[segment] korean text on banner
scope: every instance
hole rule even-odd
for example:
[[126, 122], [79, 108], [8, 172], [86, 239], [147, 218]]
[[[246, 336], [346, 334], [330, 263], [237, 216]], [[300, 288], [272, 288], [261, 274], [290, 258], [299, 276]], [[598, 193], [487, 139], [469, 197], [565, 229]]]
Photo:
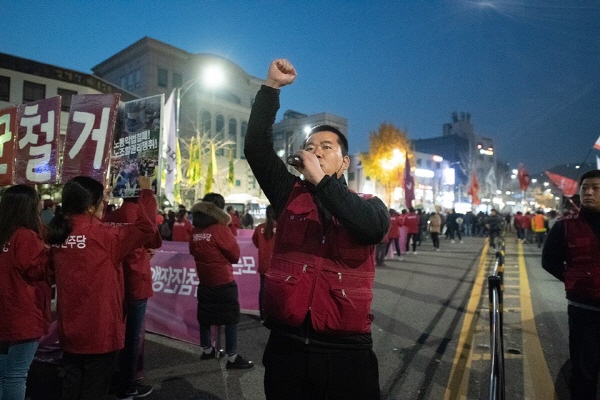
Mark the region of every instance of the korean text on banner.
[[0, 111], [0, 185], [12, 185], [14, 182], [14, 161], [16, 154], [16, 140], [15, 140], [17, 133], [17, 107], [11, 107], [1, 110]]
[[110, 156], [110, 148], [112, 143], [120, 96], [120, 94], [111, 94], [74, 95], [72, 99], [65, 141], [61, 179], [63, 183], [76, 176], [81, 175], [92, 177], [105, 185], [106, 173]]
[[138, 176], [151, 176], [155, 178], [152, 185], [153, 191], [157, 192], [160, 130], [161, 120], [161, 111], [163, 95], [158, 95], [124, 103], [119, 109], [117, 121], [115, 128], [110, 165], [110, 183], [113, 188], [113, 196], [120, 197], [138, 197], [140, 190], [136, 180]]
[[24, 104], [18, 106], [17, 119], [18, 136], [17, 141], [17, 153], [15, 169], [16, 177], [14, 181], [18, 184], [29, 184], [56, 183], [58, 171], [58, 137], [60, 133], [60, 120], [61, 96], [54, 97]]

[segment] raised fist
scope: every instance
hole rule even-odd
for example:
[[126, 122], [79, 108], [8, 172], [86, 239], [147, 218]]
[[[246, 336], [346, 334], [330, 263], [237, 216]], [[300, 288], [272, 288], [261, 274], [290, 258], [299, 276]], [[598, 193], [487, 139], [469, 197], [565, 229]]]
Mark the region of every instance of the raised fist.
[[288, 60], [284, 59], [276, 59], [270, 64], [265, 85], [272, 87], [277, 89], [281, 87], [292, 83], [295, 79], [297, 75], [294, 67]]

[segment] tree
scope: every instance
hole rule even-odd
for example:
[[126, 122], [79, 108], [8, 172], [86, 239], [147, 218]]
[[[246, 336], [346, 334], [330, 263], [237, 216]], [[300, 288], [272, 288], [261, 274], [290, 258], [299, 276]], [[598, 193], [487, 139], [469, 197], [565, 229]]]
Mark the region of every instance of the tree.
[[376, 180], [385, 188], [388, 198], [388, 206], [392, 201], [392, 194], [395, 187], [402, 186], [406, 156], [409, 160], [413, 157], [410, 151], [410, 142], [405, 131], [402, 131], [393, 125], [389, 124], [381, 124], [378, 131], [372, 131], [369, 136], [370, 144], [369, 152], [359, 155], [365, 174]]

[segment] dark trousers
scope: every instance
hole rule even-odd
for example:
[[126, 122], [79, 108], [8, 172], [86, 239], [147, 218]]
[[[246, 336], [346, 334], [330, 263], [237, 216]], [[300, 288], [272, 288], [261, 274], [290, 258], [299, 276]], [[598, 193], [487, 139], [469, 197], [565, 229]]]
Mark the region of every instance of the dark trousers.
[[259, 308], [260, 320], [264, 320], [266, 313], [265, 314], [264, 303], [265, 282], [265, 278], [266, 279], [264, 274], [260, 274], [260, 278], [259, 297]]
[[373, 351], [369, 349], [361, 350], [339, 350], [335, 352], [323, 352], [306, 345], [301, 341], [288, 338], [272, 332], [269, 338], [263, 357], [263, 364], [265, 368], [264, 379], [264, 387], [267, 400], [380, 400], [379, 376], [377, 359]]
[[571, 399], [584, 400], [596, 400], [596, 391], [600, 369], [600, 312], [569, 305], [568, 308], [569, 330], [569, 346], [572, 369], [572, 373], [570, 384]]
[[385, 254], [387, 254], [392, 243], [393, 242], [395, 246], [397, 256], [401, 256], [401, 252], [399, 244], [399, 238], [390, 238], [388, 242], [385, 250]]
[[431, 232], [430, 234], [431, 236], [434, 248], [438, 249], [440, 244], [439, 237], [439, 233], [435, 233]]
[[412, 244], [413, 252], [416, 251], [417, 244], [418, 238], [418, 234], [414, 233], [409, 233], [407, 234], [406, 243], [406, 250], [408, 253], [410, 246], [411, 240], [412, 238]]
[[145, 317], [145, 313], [147, 304], [147, 299], [129, 301], [127, 305], [127, 314], [125, 340], [125, 346], [121, 351], [119, 357], [119, 364], [121, 381], [120, 383], [121, 391], [125, 392], [135, 388], [135, 384], [138, 368], [138, 359], [141, 353], [141, 348], [143, 345], [144, 333], [143, 329]]
[[388, 246], [386, 242], [383, 242], [376, 245], [376, 265], [381, 266], [384, 264]]
[[104, 400], [109, 390], [110, 383], [117, 359], [118, 352], [114, 352], [101, 354], [75, 354], [64, 352], [63, 356], [65, 375], [63, 382], [62, 395], [62, 400]]

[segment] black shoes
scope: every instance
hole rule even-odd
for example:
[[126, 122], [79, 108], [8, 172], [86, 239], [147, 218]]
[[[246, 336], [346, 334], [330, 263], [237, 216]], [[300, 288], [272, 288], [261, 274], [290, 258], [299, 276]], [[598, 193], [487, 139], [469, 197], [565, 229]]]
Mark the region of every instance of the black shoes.
[[238, 354], [233, 362], [229, 361], [227, 361], [226, 368], [229, 369], [248, 369], [253, 367], [254, 363], [252, 361], [244, 360], [242, 356]]
[[207, 353], [203, 351], [200, 357], [201, 360], [213, 359], [216, 358], [215, 349], [216, 348], [212, 347], [210, 352], [208, 353]]

